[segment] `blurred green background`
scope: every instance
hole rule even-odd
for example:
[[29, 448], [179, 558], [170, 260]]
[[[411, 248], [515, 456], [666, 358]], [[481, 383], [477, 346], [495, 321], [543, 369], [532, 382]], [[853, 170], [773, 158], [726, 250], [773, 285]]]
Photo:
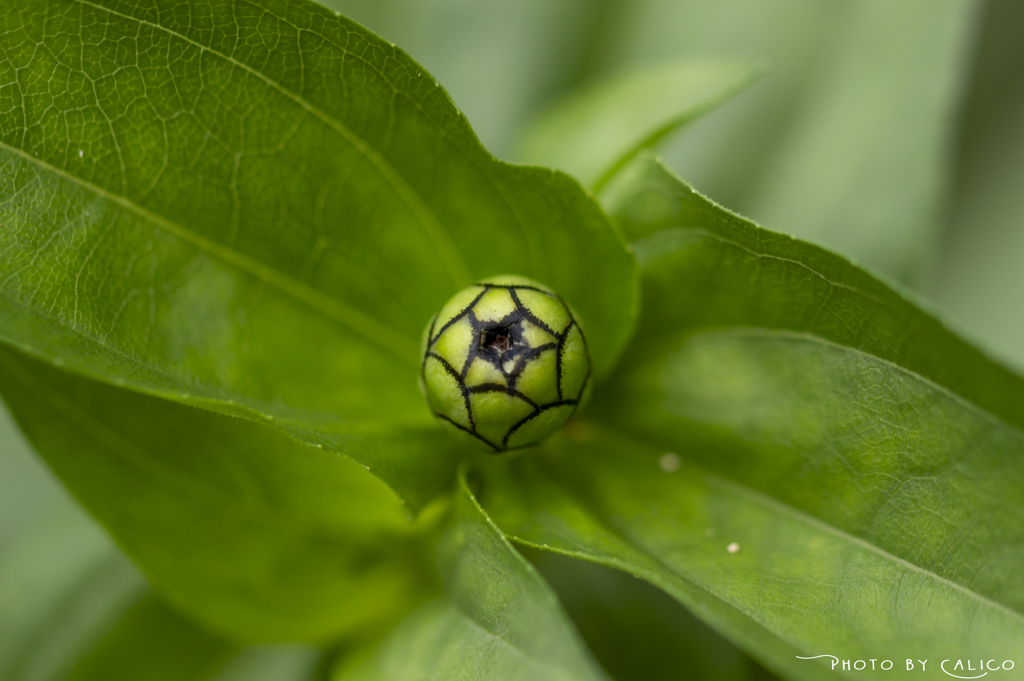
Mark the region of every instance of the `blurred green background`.
[[[680, 59], [735, 58], [767, 59], [769, 74], [728, 103], [669, 138], [660, 149], [670, 167], [713, 199], [769, 228], [823, 244], [903, 284], [963, 335], [1020, 372], [1024, 367], [1024, 163], [1024, 1], [1009, 0], [553, 0], [324, 0], [328, 6], [353, 18], [406, 50], [438, 79], [470, 121], [484, 144], [498, 157], [514, 161], [524, 132], [547, 105], [580, 83], [619, 69]], [[31, 453], [6, 413], [0, 410], [0, 662], [0, 679], [60, 679], [61, 670], [147, 589], [141, 577]], [[624, 599], [634, 588], [598, 571], [587, 578], [595, 587], [581, 596], [580, 581], [563, 578], [565, 566], [539, 560], [575, 615], [613, 620], [617, 611], [650, 600], [660, 622], [680, 622], [680, 630], [695, 627], [654, 592]], [[308, 678], [317, 656], [306, 649], [254, 650], [217, 678], [256, 678], [243, 665], [272, 670], [274, 679]], [[586, 635], [597, 644], [609, 631], [598, 628]], [[609, 594], [603, 603], [594, 601], [596, 591]]]

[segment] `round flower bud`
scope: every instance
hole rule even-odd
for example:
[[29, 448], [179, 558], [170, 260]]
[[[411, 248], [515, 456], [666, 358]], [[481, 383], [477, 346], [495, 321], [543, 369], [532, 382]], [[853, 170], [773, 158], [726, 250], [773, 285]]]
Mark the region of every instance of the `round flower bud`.
[[431, 409], [441, 422], [464, 437], [468, 436], [498, 452], [535, 445], [561, 427], [570, 418], [582, 400], [589, 381], [590, 364], [585, 337], [577, 316], [554, 291], [523, 277], [503, 276], [483, 280], [455, 294], [429, 323], [424, 335], [420, 384]]

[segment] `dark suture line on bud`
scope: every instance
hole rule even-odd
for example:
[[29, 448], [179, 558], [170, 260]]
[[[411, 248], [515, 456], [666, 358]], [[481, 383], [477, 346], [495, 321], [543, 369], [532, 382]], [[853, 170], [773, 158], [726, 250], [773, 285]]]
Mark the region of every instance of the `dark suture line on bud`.
[[500, 392], [512, 397], [520, 399], [526, 402], [534, 409], [540, 409], [540, 406], [533, 400], [524, 394], [514, 389], [494, 383], [485, 383], [480, 385], [474, 386], [468, 389], [470, 393]]
[[471, 433], [476, 434], [476, 427], [468, 388], [462, 379], [452, 366], [442, 357], [430, 351], [427, 356], [435, 358], [458, 383], [463, 397], [468, 416], [472, 429]]
[[551, 297], [558, 297], [553, 292], [536, 287], [527, 285], [506, 285], [487, 283], [478, 282], [473, 285], [476, 286], [483, 286], [489, 289], [495, 289], [502, 288], [510, 291], [514, 289], [531, 290], [545, 295]]
[[559, 400], [563, 400], [562, 381], [562, 355], [564, 348], [564, 344], [568, 334], [571, 329], [575, 324], [570, 312], [570, 322], [558, 337], [556, 349], [556, 379], [557, 395]]
[[420, 371], [421, 379], [425, 380], [425, 368], [427, 359], [430, 355], [430, 351], [434, 342], [430, 340], [438, 318], [438, 314], [435, 314], [432, 319], [430, 325], [430, 329], [427, 335], [427, 343], [423, 358], [421, 362], [421, 367]]
[[[549, 350], [554, 349], [557, 351], [557, 347], [555, 343], [547, 343], [536, 348], [530, 348], [517, 360], [512, 372], [508, 374], [509, 382], [509, 390], [515, 389], [516, 383], [529, 362]], [[561, 399], [561, 395], [559, 390], [559, 399]]]
[[518, 311], [529, 321], [545, 331], [552, 336], [557, 336], [553, 329], [537, 317], [525, 306], [522, 303], [514, 289], [510, 288], [509, 293]]
[[550, 403], [540, 407], [533, 412], [522, 419], [510, 428], [502, 440], [502, 448], [508, 450], [508, 439], [521, 427], [538, 416], [543, 412], [553, 408], [569, 405], [573, 406], [575, 412], [575, 407], [578, 403], [578, 400], [561, 400], [561, 401]]
[[464, 432], [465, 432], [491, 447], [494, 451], [494, 453], [501, 453], [503, 450], [475, 432], [468, 429], [455, 422], [444, 414], [434, 412], [436, 416], [448, 422], [455, 427]]
[[[570, 307], [562, 297], [556, 294], [556, 295], [566, 310], [571, 320], [571, 324], [576, 326], [579, 330], [581, 339], [583, 343], [587, 362], [587, 368], [583, 383], [577, 395], [577, 403], [581, 400], [591, 377], [592, 367], [591, 357], [589, 351], [589, 346], [584, 332], [582, 327], [575, 318]], [[561, 368], [561, 364], [559, 362], [559, 372]], [[575, 414], [575, 407], [573, 413], [570, 418]]]
[[[486, 293], [488, 289], [485, 287], [483, 291], [479, 294], [463, 309], [442, 326], [435, 336], [429, 339], [428, 347], [433, 345], [448, 328], [470, 312], [472, 309]], [[433, 330], [433, 323], [432, 325], [431, 334]], [[435, 320], [436, 323], [436, 315]]]
[[460, 373], [462, 381], [467, 377], [469, 369], [479, 353], [478, 341], [482, 327], [473, 310], [468, 310], [466, 317], [471, 327], [473, 342], [467, 350], [467, 355]]

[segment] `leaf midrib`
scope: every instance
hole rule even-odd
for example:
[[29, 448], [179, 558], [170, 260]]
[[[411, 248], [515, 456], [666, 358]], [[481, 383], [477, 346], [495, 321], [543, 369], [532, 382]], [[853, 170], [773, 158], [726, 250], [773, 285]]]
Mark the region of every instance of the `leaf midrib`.
[[[156, 226], [186, 241], [202, 251], [209, 254], [331, 318], [370, 341], [380, 345], [402, 361], [418, 366], [418, 350], [416, 344], [403, 334], [335, 298], [284, 274], [275, 269], [212, 240], [195, 233], [181, 225], [156, 214], [138, 205], [126, 197], [114, 193], [48, 163], [0, 140], [0, 147], [47, 171], [76, 184], [132, 212]], [[81, 330], [73, 329], [86, 336]]]
[[[920, 317], [931, 317], [942, 329], [971, 350], [975, 350], [947, 328], [946, 324], [934, 314], [930, 314], [921, 307], [922, 303], [914, 301], [895, 283], [887, 282], [885, 276], [854, 263], [842, 255], [809, 241], [802, 241], [786, 234], [766, 229], [733, 212], [700, 193], [657, 158], [653, 158], [655, 165], [675, 181], [691, 195], [695, 195], [700, 200], [692, 206], [703, 216], [724, 231], [754, 236], [760, 232], [785, 243], [808, 246], [853, 268], [858, 276], [896, 296], [896, 301], [888, 296], [883, 299], [872, 294], [854, 282], [848, 284], [835, 281], [802, 260], [775, 255], [762, 250], [757, 250], [719, 232], [712, 231], [707, 228], [676, 224], [657, 231], [672, 230], [689, 234], [696, 234], [715, 240], [746, 252], [758, 259], [774, 260], [795, 266], [822, 280], [832, 289], [844, 290], [891, 312], [904, 321], [906, 316], [894, 306], [900, 303], [907, 305], [917, 314], [912, 317], [912, 323], [915, 328], [929, 331]], [[983, 353], [977, 352], [982, 360], [1017, 379], [1020, 386], [1020, 377]], [[991, 416], [1005, 423], [1002, 417]], [[653, 234], [639, 240], [650, 238]]]
[[[873, 553], [903, 568], [913, 571], [961, 593], [980, 604], [991, 607], [1024, 624], [1024, 613], [1018, 611], [927, 569], [890, 553], [866, 540], [838, 528], [813, 515], [789, 505], [783, 501], [738, 482], [711, 472], [698, 463], [687, 458], [687, 465], [699, 472], [706, 483], [742, 496], [755, 504], [783, 513], [800, 522], [825, 532]], [[597, 429], [613, 433], [621, 439], [642, 443], [649, 449], [652, 443], [632, 433], [604, 424], [591, 424]], [[616, 533], [629, 540], [631, 544], [640, 547], [660, 563], [665, 564], [663, 556], [647, 547], [643, 542], [635, 540], [629, 532], [616, 528]], [[579, 503], [592, 512], [602, 525], [609, 526], [602, 515], [588, 501], [580, 499]]]
[[[531, 259], [536, 270], [546, 272], [548, 267], [545, 252], [538, 242], [533, 231], [527, 228], [529, 220], [524, 214], [517, 202], [513, 201], [505, 184], [496, 178], [488, 167], [480, 165], [470, 153], [464, 153], [465, 158], [486, 177], [514, 217], [516, 222], [522, 230], [528, 245]], [[343, 46], [323, 35], [322, 39], [347, 55], [360, 61], [380, 75], [396, 94], [402, 94], [386, 74], [361, 55], [350, 52]], [[450, 135], [444, 127], [433, 119], [420, 103], [407, 97], [408, 101], [430, 122], [439, 135], [461, 150], [462, 145]], [[274, 16], [297, 31], [303, 30], [284, 17]], [[461, 111], [456, 111], [463, 120], [466, 120]], [[461, 287], [466, 281], [461, 281], [456, 283]], [[499, 165], [514, 165], [504, 163], [498, 160]], [[394, 49], [399, 50], [393, 43], [389, 45]], [[496, 159], [488, 154], [491, 160]], [[546, 169], [554, 173], [558, 171]], [[440, 86], [435, 79], [435, 85]]]
[[[549, 476], [550, 482], [558, 487], [564, 494], [589, 513], [592, 520], [613, 536], [618, 538], [633, 550], [643, 554], [644, 562], [649, 563], [653, 569], [641, 568], [645, 575], [637, 575], [682, 603], [682, 599], [671, 592], [676, 588], [688, 588], [723, 606], [755, 623], [764, 634], [792, 651], [800, 651], [798, 647], [718, 593], [678, 572], [659, 555], [649, 551], [627, 533], [615, 527], [583, 498], [553, 476]], [[636, 563], [631, 564], [621, 558], [611, 555], [605, 556], [586, 547], [567, 549], [531, 541], [513, 534], [507, 536], [510, 540], [525, 546], [596, 563], [634, 575]], [[752, 647], [760, 649], [765, 656], [784, 662], [762, 644], [758, 639], [732, 627], [728, 623], [715, 618], [715, 623], [709, 626], [720, 627], [720, 633], [734, 637], [740, 636]], [[615, 433], [625, 439], [639, 439], [612, 428], [602, 428]], [[678, 580], [680, 586], [671, 586], [672, 580]], [[683, 603], [689, 609], [691, 604]], [[665, 576], [659, 575], [660, 570]]]
[[748, 499], [844, 540], [873, 553], [903, 568], [916, 573], [963, 594], [981, 605], [987, 606], [1001, 612], [1024, 625], [1024, 613], [1016, 610], [936, 573], [893, 554], [864, 539], [840, 529], [811, 514], [805, 512], [768, 495], [726, 478], [710, 473], [705, 473], [705, 481], [713, 484], [724, 490], [733, 492]]
[[[236, 251], [198, 234], [137, 204], [126, 196], [122, 196], [35, 157], [12, 145], [0, 141], [1, 146], [42, 168], [58, 175], [114, 202], [197, 247], [340, 322], [373, 342], [380, 344], [402, 360], [411, 363], [419, 362], [416, 343], [397, 331], [335, 298]], [[424, 227], [442, 257], [455, 285], [460, 285], [471, 278], [461, 256], [437, 217], [425, 202], [386, 159], [345, 125], [304, 98], [246, 64], [163, 26], [84, 0], [73, 0], [78, 3], [129, 21], [148, 26], [188, 43], [252, 74], [303, 108], [339, 134], [374, 165]]]
[[656, 334], [649, 334], [644, 340], [645, 342], [665, 338], [716, 334], [752, 338], [773, 338], [814, 343], [827, 346], [867, 358], [924, 385], [941, 394], [1016, 441], [1024, 448], [1024, 431], [945, 386], [913, 370], [900, 365], [890, 360], [860, 349], [827, 339], [810, 332], [759, 327], [737, 326], [706, 326], [696, 327], [686, 331], [672, 330]]
[[[887, 359], [855, 347], [827, 339], [810, 332], [800, 332], [781, 329], [766, 329], [762, 327], [728, 326], [692, 327], [701, 330], [718, 328], [727, 329], [754, 329], [805, 336], [836, 347], [873, 358], [923, 382], [947, 395], [984, 418], [1012, 433], [1014, 438], [1024, 442], [1024, 431], [1000, 417], [936, 381]], [[773, 260], [798, 267], [822, 281], [832, 289], [843, 290], [890, 312], [897, 317], [904, 317], [889, 301], [876, 297], [856, 286], [835, 281], [802, 261], [755, 250], [725, 236], [697, 227], [670, 227], [664, 229], [710, 239], [741, 250], [759, 259]], [[675, 329], [656, 335], [661, 336], [680, 332]], [[728, 227], [733, 228], [723, 219], [710, 215]], [[912, 302], [901, 297], [903, 303], [914, 306]], [[988, 360], [1002, 370], [1007, 370], [995, 362]], [[913, 326], [923, 328], [918, 319]], [[915, 306], [914, 310], [926, 314]], [[656, 334], [648, 334], [648, 339]]]
[[[528, 576], [541, 590], [547, 603], [562, 617], [561, 624], [568, 624], [568, 618], [562, 606], [545, 580], [541, 577], [532, 564], [513, 547], [511, 540], [518, 540], [507, 535], [493, 520], [473, 494], [468, 485], [465, 476], [466, 469], [462, 468], [458, 477], [459, 493], [464, 494], [488, 527], [490, 531], [494, 532], [502, 548], [510, 552], [512, 559], [524, 569]], [[550, 669], [552, 665], [501, 634], [486, 627], [469, 613], [464, 610], [457, 599], [448, 596], [449, 602], [457, 613], [473, 626], [488, 635], [504, 643], [528, 660], [536, 662], [542, 669]], [[563, 627], [563, 631], [578, 644], [582, 642], [576, 629], [570, 625], [568, 628]], [[498, 568], [485, 554], [481, 553], [479, 557], [483, 558]], [[560, 673], [564, 673], [561, 667], [555, 667]]]

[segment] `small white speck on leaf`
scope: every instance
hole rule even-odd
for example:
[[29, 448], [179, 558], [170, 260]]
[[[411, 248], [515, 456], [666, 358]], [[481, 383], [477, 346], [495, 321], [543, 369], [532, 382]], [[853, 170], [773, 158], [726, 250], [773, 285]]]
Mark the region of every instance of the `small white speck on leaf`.
[[659, 465], [662, 470], [666, 472], [673, 472], [679, 469], [680, 463], [679, 457], [673, 453], [666, 453], [659, 458]]
[[741, 548], [739, 544], [735, 542], [731, 542], [725, 549], [731, 554], [735, 554], [739, 552]]
[[84, 152], [83, 150], [79, 150], [78, 153], [79, 158], [83, 158], [84, 154]]
[[715, 536], [715, 530], [712, 528], [708, 528], [705, 532], [705, 536], [709, 538], [711, 538]]

